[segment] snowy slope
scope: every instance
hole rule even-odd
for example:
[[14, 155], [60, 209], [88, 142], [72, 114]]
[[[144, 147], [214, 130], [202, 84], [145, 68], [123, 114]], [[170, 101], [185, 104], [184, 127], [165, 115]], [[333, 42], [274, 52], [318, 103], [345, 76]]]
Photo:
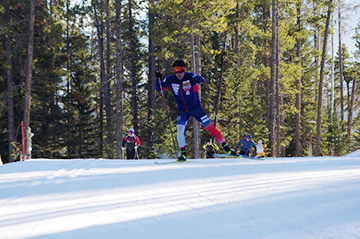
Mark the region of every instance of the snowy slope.
[[60, 239], [99, 238], [170, 239], [185, 238], [206, 239], [235, 238], [360, 238], [360, 156], [342, 157], [292, 158], [268, 159], [264, 161], [245, 159], [198, 159], [191, 163], [156, 165], [153, 160], [136, 160], [132, 161], [118, 160], [55, 160], [37, 159], [0, 166], [0, 238], [56, 238]]

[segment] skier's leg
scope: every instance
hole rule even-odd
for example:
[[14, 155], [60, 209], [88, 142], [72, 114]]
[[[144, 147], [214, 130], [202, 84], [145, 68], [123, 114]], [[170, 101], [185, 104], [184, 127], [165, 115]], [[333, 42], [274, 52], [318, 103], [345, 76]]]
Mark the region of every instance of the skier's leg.
[[213, 136], [219, 143], [223, 143], [224, 141], [224, 140], [219, 130], [216, 129], [212, 124], [208, 116], [205, 112], [201, 107], [198, 108], [189, 112], [191, 116], [193, 116], [196, 120], [200, 122], [209, 133], [213, 135]]
[[235, 156], [236, 155], [236, 151], [230, 148], [225, 141], [219, 130], [218, 130], [210, 123], [209, 125], [205, 127], [206, 130], [212, 134], [217, 141], [221, 144], [223, 148], [227, 153]]
[[241, 149], [239, 155], [246, 155], [246, 151], [242, 150]]
[[206, 126], [204, 124], [204, 127], [208, 132], [212, 134], [212, 135], [218, 142], [222, 144], [222, 143], [226, 141], [224, 140], [222, 135], [219, 130], [214, 127], [212, 123], [208, 122], [210, 123]]
[[180, 148], [184, 148], [186, 146], [185, 135], [185, 125], [179, 124], [177, 124], [177, 138], [178, 144]]
[[129, 153], [130, 159], [135, 159], [135, 149], [130, 150], [132, 151], [128, 151], [131, 153]]
[[208, 132], [212, 134], [215, 139], [221, 144], [223, 148], [227, 153], [232, 155], [236, 155], [236, 151], [232, 149], [228, 146], [223, 138], [223, 137], [219, 130], [214, 127], [210, 120], [208, 116], [200, 106], [199, 108], [190, 112], [192, 116], [198, 120], [204, 127]]
[[189, 117], [190, 117], [188, 113], [185, 111], [178, 109], [177, 124], [177, 140], [180, 148], [181, 154], [179, 158], [179, 160], [181, 160], [185, 161], [187, 158], [186, 146], [185, 135], [185, 128], [187, 124]]
[[178, 109], [177, 122], [177, 140], [180, 148], [184, 148], [186, 146], [185, 135], [185, 128], [187, 124], [188, 120], [190, 116], [186, 111]]

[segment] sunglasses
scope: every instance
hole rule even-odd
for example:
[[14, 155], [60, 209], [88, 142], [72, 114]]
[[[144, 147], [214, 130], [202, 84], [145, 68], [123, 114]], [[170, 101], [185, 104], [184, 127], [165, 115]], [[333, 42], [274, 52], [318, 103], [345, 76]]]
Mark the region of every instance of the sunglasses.
[[174, 71], [175, 74], [180, 74], [184, 72], [184, 70], [180, 71]]
[[180, 74], [184, 72], [185, 70], [185, 68], [180, 66], [175, 66], [173, 69], [175, 74]]

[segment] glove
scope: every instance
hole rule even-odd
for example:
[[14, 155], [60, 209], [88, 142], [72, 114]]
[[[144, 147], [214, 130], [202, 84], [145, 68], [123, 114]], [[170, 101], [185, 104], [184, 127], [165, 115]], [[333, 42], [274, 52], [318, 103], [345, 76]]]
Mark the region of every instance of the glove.
[[122, 150], [125, 150], [125, 147], [122, 147]]
[[138, 146], [135, 146], [134, 149], [137, 150], [138, 148]]
[[160, 78], [161, 80], [162, 76], [162, 73], [160, 71], [156, 71], [155, 74], [156, 78], [159, 79]]

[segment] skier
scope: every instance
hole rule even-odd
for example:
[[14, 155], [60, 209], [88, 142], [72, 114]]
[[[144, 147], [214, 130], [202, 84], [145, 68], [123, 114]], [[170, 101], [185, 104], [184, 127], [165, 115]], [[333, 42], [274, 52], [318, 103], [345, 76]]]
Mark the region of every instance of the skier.
[[239, 141], [236, 147], [236, 151], [241, 146], [239, 155], [244, 155], [248, 156], [252, 154], [252, 151], [257, 147], [251, 139], [253, 137], [249, 134], [244, 138]]
[[262, 140], [258, 140], [258, 143], [256, 145], [256, 157], [261, 158], [266, 157], [266, 144], [264, 144], [263, 145]]
[[122, 145], [122, 149], [125, 150], [125, 143], [126, 145], [126, 153], [127, 159], [135, 159], [135, 153], [137, 153], [137, 150], [140, 146], [140, 141], [138, 137], [139, 136], [136, 136], [133, 128], [128, 129], [128, 133], [123, 139]]
[[206, 158], [214, 158], [215, 151], [218, 151], [219, 149], [219, 148], [214, 142], [213, 144], [211, 139], [209, 139], [209, 141], [205, 144], [203, 146], [204, 151], [205, 149], [205, 153], [204, 153]]
[[[186, 161], [187, 157], [186, 144], [184, 133], [185, 133], [185, 127], [190, 117], [191, 116], [201, 123], [207, 131], [211, 133], [215, 139], [219, 142], [227, 153], [231, 155], [236, 155], [236, 152], [228, 146], [219, 130], [214, 127], [209, 118], [202, 108], [199, 98], [198, 89], [197, 84], [203, 82], [204, 78], [196, 74], [184, 71], [186, 66], [184, 60], [176, 60], [173, 64], [173, 68], [174, 74], [171, 75], [163, 79], [160, 84], [159, 80], [156, 81], [156, 90], [159, 91], [165, 90], [171, 88], [175, 101], [178, 107], [177, 122], [177, 140], [180, 148], [181, 154], [178, 158], [179, 161]], [[161, 72], [157, 71], [156, 74], [156, 78], [161, 79], [162, 77]]]

